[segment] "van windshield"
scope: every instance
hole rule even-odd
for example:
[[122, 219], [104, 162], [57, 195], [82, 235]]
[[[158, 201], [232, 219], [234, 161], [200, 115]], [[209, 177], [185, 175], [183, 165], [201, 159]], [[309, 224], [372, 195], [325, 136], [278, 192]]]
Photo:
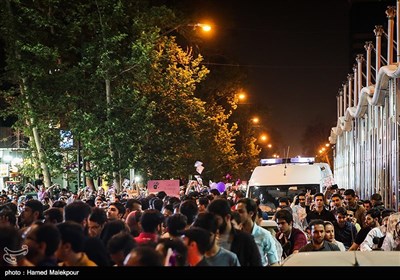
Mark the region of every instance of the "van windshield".
[[292, 202], [295, 196], [301, 193], [305, 193], [310, 189], [312, 194], [319, 192], [320, 186], [319, 184], [308, 184], [306, 185], [290, 185], [268, 186], [249, 186], [248, 197], [253, 199], [257, 197], [260, 201], [260, 208], [271, 216], [275, 212], [278, 205], [278, 200], [282, 197], [288, 197]]

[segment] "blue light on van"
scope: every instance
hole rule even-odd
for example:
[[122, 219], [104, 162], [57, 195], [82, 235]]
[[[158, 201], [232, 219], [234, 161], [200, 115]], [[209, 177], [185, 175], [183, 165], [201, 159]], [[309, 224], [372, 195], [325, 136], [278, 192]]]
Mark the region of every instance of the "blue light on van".
[[269, 158], [267, 159], [261, 159], [260, 161], [261, 165], [266, 165], [279, 164], [283, 163], [283, 159], [281, 158]]
[[313, 157], [297, 157], [293, 158], [272, 158], [262, 159], [260, 160], [260, 164], [263, 166], [268, 165], [272, 165], [286, 163], [309, 163], [311, 164], [315, 162], [315, 158]]
[[291, 158], [290, 161], [292, 163], [313, 163], [315, 162], [315, 158], [313, 157], [298, 157], [294, 158]]

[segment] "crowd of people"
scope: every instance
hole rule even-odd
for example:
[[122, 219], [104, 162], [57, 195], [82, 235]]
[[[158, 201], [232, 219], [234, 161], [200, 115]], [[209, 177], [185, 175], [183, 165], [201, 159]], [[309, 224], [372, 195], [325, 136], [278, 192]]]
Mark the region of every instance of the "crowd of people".
[[191, 183], [183, 187], [177, 196], [169, 196], [163, 191], [149, 194], [141, 193], [134, 196], [125, 189], [118, 193], [111, 186], [107, 191], [100, 187], [96, 189], [85, 187], [75, 194], [56, 185], [47, 189], [40, 182], [26, 186], [25, 190], [5, 189], [0, 196], [0, 246], [2, 266], [212, 266], [267, 266], [278, 265], [291, 254], [308, 251], [349, 250], [399, 250], [400, 213], [384, 208], [380, 194], [374, 194], [369, 201], [357, 201], [354, 190], [348, 189], [341, 193], [339, 189], [329, 188], [326, 193], [300, 193], [292, 199], [283, 197], [279, 201], [279, 207], [272, 218], [278, 225], [276, 230], [267, 229], [262, 226], [264, 219], [268, 219], [267, 214], [261, 210], [257, 199], [246, 198], [244, 192], [238, 188], [229, 187], [221, 194], [217, 189]]
[[280, 210], [274, 216], [278, 224], [279, 230], [277, 236], [284, 249], [284, 258], [296, 252], [316, 251], [353, 251], [357, 250], [364, 251], [380, 250], [389, 251], [400, 251], [400, 213], [392, 209], [385, 208], [380, 194], [376, 193], [372, 195], [369, 200], [360, 200], [353, 189], [340, 189], [335, 185], [327, 188], [326, 193], [317, 193], [313, 195], [309, 193], [302, 193], [297, 195], [292, 202], [286, 198], [280, 199]]

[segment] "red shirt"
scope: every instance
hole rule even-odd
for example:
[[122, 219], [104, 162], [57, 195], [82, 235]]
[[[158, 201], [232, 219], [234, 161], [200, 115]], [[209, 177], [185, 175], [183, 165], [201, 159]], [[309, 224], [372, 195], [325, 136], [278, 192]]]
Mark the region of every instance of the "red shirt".
[[140, 235], [134, 238], [137, 243], [140, 244], [144, 244], [152, 242], [156, 243], [158, 240], [158, 235], [154, 233], [149, 233], [143, 232], [139, 234]]

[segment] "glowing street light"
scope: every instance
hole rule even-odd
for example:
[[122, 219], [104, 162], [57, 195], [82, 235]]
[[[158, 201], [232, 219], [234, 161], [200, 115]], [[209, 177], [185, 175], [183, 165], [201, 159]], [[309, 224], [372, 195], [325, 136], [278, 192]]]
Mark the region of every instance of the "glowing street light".
[[168, 30], [161, 35], [168, 35], [168, 34], [176, 30], [177, 30], [182, 27], [193, 27], [193, 30], [196, 30], [197, 28], [201, 28], [202, 31], [206, 32], [210, 32], [212, 29], [211, 25], [206, 24], [202, 23], [191, 23], [187, 24], [180, 24], [175, 27]]
[[259, 118], [257, 117], [252, 118], [251, 120], [254, 124], [258, 124], [259, 122]]
[[[330, 165], [329, 155], [330, 149], [330, 145], [329, 143], [325, 143], [319, 150], [318, 153], [319, 151], [319, 156], [321, 159], [321, 161], [324, 156], [326, 161], [330, 166], [331, 164]], [[317, 154], [316, 156], [318, 156]]]
[[240, 93], [238, 94], [238, 98], [240, 101], [244, 101], [246, 98], [246, 94], [244, 93]]
[[267, 135], [264, 134], [260, 136], [261, 141], [266, 141], [268, 139]]
[[207, 32], [211, 31], [212, 27], [210, 25], [201, 23], [198, 23], [193, 25], [194, 28], [199, 27], [205, 32]]

